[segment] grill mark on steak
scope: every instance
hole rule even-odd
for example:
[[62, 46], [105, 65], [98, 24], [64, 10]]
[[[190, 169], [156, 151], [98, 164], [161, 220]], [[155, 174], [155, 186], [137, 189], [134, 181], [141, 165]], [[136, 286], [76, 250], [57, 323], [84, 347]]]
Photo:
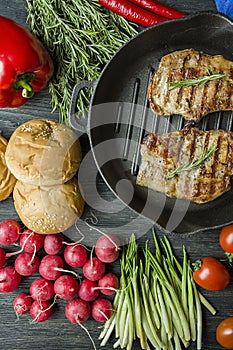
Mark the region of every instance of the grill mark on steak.
[[[198, 180], [202, 177], [201, 174], [204, 170], [205, 172], [205, 163], [202, 163], [197, 170], [197, 174], [195, 178], [195, 187], [196, 191], [194, 194], [194, 196], [198, 198], [202, 193], [203, 192], [201, 186], [200, 188], [201, 182]], [[199, 159], [202, 154], [207, 150], [206, 147], [207, 146], [208, 148], [208, 144], [207, 139], [208, 135], [205, 135], [205, 139], [203, 147], [202, 145], [199, 146], [199, 150], [198, 154], [196, 154], [195, 158], [196, 160]], [[194, 139], [197, 139], [199, 142], [200, 145], [200, 141], [198, 138], [197, 131], [199, 130], [195, 130], [194, 135]], [[194, 147], [194, 152], [195, 154], [195, 149], [197, 149], [197, 147]]]
[[[228, 172], [230, 172], [232, 165], [230, 159], [233, 158], [233, 146], [232, 148], [233, 143], [230, 143], [229, 141], [228, 146], [228, 150], [229, 158], [227, 160], [227, 168]], [[227, 176], [228, 181], [230, 181], [229, 177]], [[231, 137], [231, 141], [233, 141], [232, 138], [232, 134]], [[227, 181], [226, 182], [227, 184]]]
[[216, 83], [215, 96], [214, 94], [213, 105], [214, 107], [212, 108], [219, 109], [220, 107], [220, 101], [218, 101], [217, 95], [221, 89], [223, 84], [222, 80], [220, 80]]
[[[189, 72], [185, 65], [188, 60], [190, 59], [190, 55], [189, 54], [185, 57], [184, 57], [181, 69], [181, 73], [180, 80], [184, 79], [188, 79], [189, 77]], [[184, 90], [182, 86], [179, 90], [178, 88], [177, 98], [176, 102], [177, 104], [181, 103], [182, 105], [183, 93]]]
[[229, 85], [231, 86], [228, 86], [228, 96], [226, 106], [227, 104], [227, 109], [229, 109], [230, 111], [231, 107], [231, 90], [233, 90], [233, 85]]
[[[180, 114], [186, 119], [190, 121], [192, 120], [198, 122], [207, 114], [216, 111], [233, 109], [233, 62], [225, 59], [220, 55], [213, 56], [190, 49], [176, 51], [164, 56], [161, 60], [159, 67], [153, 74], [148, 87], [148, 96], [151, 108], [156, 114], [167, 116], [174, 114]], [[178, 81], [182, 79], [194, 79], [201, 76], [207, 75], [211, 66], [215, 72], [227, 74], [227, 78], [219, 79], [207, 82], [202, 86], [193, 86], [170, 89], [169, 82]]]
[[[192, 105], [191, 101], [192, 101], [195, 95], [195, 90], [194, 86], [184, 88], [184, 87], [181, 88], [183, 92], [184, 90], [183, 99], [183, 100], [181, 104], [185, 110], [189, 109]], [[185, 73], [184, 79], [189, 79], [196, 78], [198, 74], [197, 75], [196, 70], [192, 67], [188, 67], [190, 66], [186, 67], [187, 73], [186, 75]], [[190, 64], [190, 60], [191, 58], [194, 62], [192, 63], [196, 66], [198, 66], [198, 62], [200, 61], [201, 55], [199, 54], [196, 56], [195, 54], [193, 57], [188, 54], [188, 60], [186, 60], [189, 66]]]
[[207, 114], [210, 112], [210, 109], [207, 103], [206, 96], [206, 95], [208, 91], [208, 87], [209, 83], [207, 82], [203, 87], [202, 97], [200, 105], [200, 113]]
[[[231, 182], [230, 180], [233, 173], [233, 132], [222, 130], [214, 130], [202, 131], [188, 124], [184, 129], [164, 134], [150, 134], [145, 137], [141, 146], [141, 162], [137, 179], [137, 185], [144, 186], [165, 194], [170, 197], [183, 198], [198, 203], [206, 203], [218, 197], [230, 189]], [[184, 171], [170, 178], [167, 177], [171, 172], [180, 167], [185, 165], [189, 165], [192, 161], [198, 160], [202, 155], [204, 151], [208, 151], [217, 145], [217, 151], [209, 157], [199, 166], [188, 171]]]
[[221, 95], [221, 92], [223, 96], [220, 101], [225, 103], [228, 109], [229, 108], [230, 110], [231, 102], [231, 98], [233, 87], [233, 86], [222, 81], [222, 83], [218, 91], [218, 94]]
[[[182, 165], [186, 165], [190, 163], [194, 160], [195, 152], [195, 145], [196, 141], [195, 136], [195, 132], [192, 134], [186, 134], [186, 138], [183, 139], [182, 149], [182, 153], [179, 156], [179, 163], [176, 165], [175, 163], [175, 168], [177, 167], [181, 167]], [[195, 185], [195, 181], [192, 182], [192, 186], [190, 186], [190, 179], [185, 176], [185, 173], [180, 173], [180, 175], [179, 176], [175, 176], [177, 183], [177, 192], [184, 192], [188, 194], [189, 195], [194, 192]]]
[[[166, 82], [166, 86], [165, 90], [163, 103], [166, 104], [170, 104], [171, 102], [171, 98], [173, 98], [177, 100], [179, 93], [179, 89], [176, 91], [173, 90], [172, 94], [171, 91], [169, 89], [169, 83], [172, 82], [176, 81], [177, 79], [181, 79], [181, 76], [180, 71], [177, 71], [167, 70], [164, 76], [167, 76]], [[161, 73], [162, 75], [162, 72]]]
[[[215, 189], [213, 185], [215, 177], [216, 179], [217, 177], [217, 173], [219, 154], [219, 148], [220, 150], [223, 139], [222, 141], [222, 137], [220, 134], [217, 140], [217, 149], [214, 155], [213, 160], [213, 164], [211, 168], [212, 170], [212, 176], [211, 180], [212, 180], [210, 184], [210, 192], [211, 196], [213, 194]], [[224, 185], [224, 181], [222, 182]], [[223, 179], [224, 180], [224, 176]]]
[[[189, 98], [188, 103], [188, 107], [191, 108], [194, 102], [195, 96], [195, 91], [196, 91], [194, 87], [195, 86], [191, 86], [190, 100]], [[199, 66], [200, 64], [201, 58], [201, 56], [202, 58], [201, 53], [198, 52], [197, 61], [196, 65]], [[189, 79], [191, 79], [193, 77], [193, 73], [189, 75]]]
[[[211, 170], [210, 175], [209, 175], [208, 166], [209, 168], [209, 169], [213, 170], [212, 165], [213, 165], [213, 161], [212, 164], [208, 158], [201, 166], [202, 170], [202, 175], [204, 171], [207, 177], [207, 180], [209, 176], [209, 181], [207, 183], [205, 180], [203, 184], [201, 180], [199, 183], [199, 195], [209, 193], [211, 197], [212, 193], [213, 194], [211, 190], [212, 183], [212, 179], [214, 176], [214, 174]], [[211, 134], [206, 132], [205, 137], [203, 151], [204, 152], [209, 152], [207, 151], [211, 148], [210, 139]], [[214, 154], [212, 158], [214, 161], [215, 154]]]
[[[201, 194], [200, 183], [199, 178], [200, 180], [202, 170], [203, 168], [203, 164], [202, 164], [196, 169], [195, 173], [192, 178], [192, 182], [188, 174], [183, 173], [183, 177], [189, 182], [189, 186], [191, 187], [190, 196], [194, 198], [198, 198]], [[204, 151], [205, 150], [205, 146], [206, 138], [204, 143], [203, 143], [199, 141], [203, 141], [198, 138], [198, 129], [194, 128], [192, 134], [191, 132], [192, 138], [192, 153], [189, 162], [187, 159], [187, 163], [190, 163], [198, 160]]]
[[[201, 98], [200, 103], [200, 111], [205, 114], [209, 112], [206, 109], [206, 101], [207, 91], [209, 86], [209, 82], [208, 82], [204, 84], [201, 90], [202, 90], [200, 94]], [[200, 52], [199, 55], [199, 60], [198, 65], [202, 66], [203, 65], [203, 61], [204, 57], [203, 58], [203, 53]], [[196, 87], [194, 87], [194, 93], [197, 95], [200, 89]], [[199, 70], [199, 72], [198, 77], [202, 76], [201, 75]], [[207, 73], [207, 68], [206, 71], [204, 74], [206, 75]]]

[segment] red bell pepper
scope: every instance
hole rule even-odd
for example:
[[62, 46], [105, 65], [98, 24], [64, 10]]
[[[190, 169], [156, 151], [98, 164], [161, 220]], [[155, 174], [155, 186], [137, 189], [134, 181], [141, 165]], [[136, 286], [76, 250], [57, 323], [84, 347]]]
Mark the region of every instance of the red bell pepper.
[[1, 30], [0, 41], [0, 108], [9, 107], [17, 107], [22, 105], [37, 92], [44, 88], [51, 77], [54, 69], [52, 60], [49, 54], [40, 41], [25, 28], [8, 18], [0, 16], [0, 26]]

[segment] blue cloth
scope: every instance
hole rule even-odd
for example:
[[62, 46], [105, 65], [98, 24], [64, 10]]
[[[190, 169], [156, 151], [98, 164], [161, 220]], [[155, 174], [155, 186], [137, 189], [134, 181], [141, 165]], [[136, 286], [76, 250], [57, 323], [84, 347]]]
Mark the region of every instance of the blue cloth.
[[218, 11], [223, 13], [233, 18], [233, 0], [215, 0], [217, 9]]

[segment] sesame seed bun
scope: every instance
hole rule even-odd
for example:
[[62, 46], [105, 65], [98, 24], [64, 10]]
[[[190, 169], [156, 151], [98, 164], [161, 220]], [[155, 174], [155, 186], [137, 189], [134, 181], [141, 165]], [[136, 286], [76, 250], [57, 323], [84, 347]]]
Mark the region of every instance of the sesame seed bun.
[[12, 135], [8, 143], [5, 156], [7, 165], [12, 174], [19, 180], [26, 183], [37, 186], [48, 186], [65, 183], [73, 177], [78, 170], [81, 160], [81, 147], [76, 135], [69, 127], [63, 124], [45, 119], [39, 120], [33, 119], [19, 126]]
[[38, 233], [45, 234], [53, 234], [62, 232], [72, 226], [82, 214], [84, 209], [84, 202], [79, 187], [77, 179], [75, 177], [64, 184], [49, 186], [43, 186], [39, 187], [24, 183], [20, 181], [17, 181], [13, 191], [13, 195], [15, 208], [21, 220], [26, 227]]
[[12, 175], [7, 166], [5, 158], [5, 154], [8, 142], [4, 137], [0, 136], [0, 201], [2, 201], [9, 197], [12, 192], [15, 185], [16, 181], [15, 177]]

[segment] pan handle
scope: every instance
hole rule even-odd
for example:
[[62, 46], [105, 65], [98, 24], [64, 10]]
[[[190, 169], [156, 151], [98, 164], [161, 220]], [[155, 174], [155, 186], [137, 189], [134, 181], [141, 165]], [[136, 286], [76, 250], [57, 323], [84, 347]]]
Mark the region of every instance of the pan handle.
[[92, 89], [96, 86], [96, 81], [92, 81], [84, 80], [83, 81], [79, 81], [74, 87], [72, 93], [71, 100], [69, 108], [69, 123], [70, 127], [77, 131], [80, 131], [84, 133], [87, 133], [87, 128], [88, 118], [84, 116], [85, 112], [85, 110], [79, 118], [76, 109], [76, 105], [79, 94], [82, 90], [87, 88]]

